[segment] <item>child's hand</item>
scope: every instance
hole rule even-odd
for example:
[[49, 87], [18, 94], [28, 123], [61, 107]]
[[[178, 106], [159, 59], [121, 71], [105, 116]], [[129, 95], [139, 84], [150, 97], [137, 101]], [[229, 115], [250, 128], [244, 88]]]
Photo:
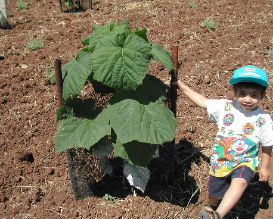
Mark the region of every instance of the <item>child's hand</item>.
[[178, 81], [179, 80], [175, 81], [174, 80], [173, 85], [178, 87], [179, 85], [178, 86]]
[[180, 89], [182, 84], [183, 86], [183, 82], [178, 79], [178, 80], [173, 82], [173, 85], [179, 87]]
[[261, 168], [259, 172], [259, 181], [264, 182], [268, 181], [269, 176], [268, 169], [262, 168]]
[[259, 173], [259, 181], [264, 182], [268, 180], [269, 176], [269, 169], [270, 159], [272, 151], [272, 146], [268, 146], [266, 147], [262, 147], [262, 158], [261, 165]]

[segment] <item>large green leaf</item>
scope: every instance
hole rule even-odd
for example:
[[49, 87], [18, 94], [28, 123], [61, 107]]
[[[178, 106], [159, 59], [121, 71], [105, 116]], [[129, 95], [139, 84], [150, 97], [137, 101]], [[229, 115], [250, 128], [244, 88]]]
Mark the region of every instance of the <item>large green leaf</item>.
[[56, 111], [57, 122], [61, 120], [67, 119], [74, 116], [73, 108], [69, 106], [65, 105], [63, 105], [59, 107]]
[[145, 28], [141, 28], [143, 29], [135, 29], [134, 32], [136, 34], [143, 38], [147, 43], [149, 41], [147, 37], [147, 29]]
[[170, 71], [174, 69], [174, 67], [170, 53], [162, 48], [163, 47], [155, 42], [152, 42], [152, 48], [151, 53], [154, 59], [162, 64]]
[[54, 140], [56, 148], [56, 152], [61, 152], [71, 148], [76, 148], [80, 147], [88, 149], [95, 144], [102, 138], [107, 135], [111, 135], [111, 129], [109, 125], [109, 121], [104, 109], [95, 119], [90, 119], [73, 117], [63, 121], [63, 122], [58, 129], [54, 137]]
[[159, 100], [163, 101], [167, 99], [167, 95], [166, 91], [168, 88], [168, 86], [166, 85], [159, 79], [154, 76], [150, 75], [147, 74], [144, 79], [142, 85], [137, 88], [136, 92], [138, 96], [138, 99], [141, 103], [146, 104], [152, 101], [153, 102], [155, 102]]
[[129, 30], [125, 30], [122, 34], [118, 34], [101, 39], [98, 43], [95, 50], [91, 56], [91, 61], [93, 69], [94, 74], [93, 79], [98, 81], [107, 86], [118, 89], [123, 90], [135, 90], [142, 82], [147, 72], [150, 62], [150, 55], [151, 47], [150, 43], [148, 43], [141, 37], [133, 33]]
[[99, 141], [99, 142], [94, 145], [93, 149], [94, 149], [93, 153], [97, 156], [101, 157], [108, 156], [113, 150], [113, 146], [112, 142], [107, 139], [107, 137], [103, 138]]
[[146, 167], [150, 162], [153, 158], [154, 155], [157, 148], [157, 145], [148, 144], [146, 143], [142, 143], [135, 141], [121, 145], [123, 144], [119, 143], [114, 144], [114, 154], [116, 157], [120, 157], [130, 163], [137, 166]]
[[111, 126], [115, 132], [119, 140], [122, 144], [134, 141], [153, 144], [162, 144], [166, 142], [171, 141], [175, 138], [177, 122], [173, 114], [168, 107], [164, 105], [161, 101], [151, 102], [145, 105], [133, 99], [123, 99], [125, 100], [108, 105], [108, 109], [110, 121]]
[[77, 117], [86, 118], [90, 119], [94, 119], [99, 114], [102, 109], [103, 108], [95, 108], [96, 100], [91, 98], [87, 99], [74, 98], [74, 99], [69, 100], [66, 104], [71, 107], [73, 108], [73, 112], [76, 118]]
[[125, 99], [132, 99], [136, 100], [142, 104], [148, 104], [151, 102], [162, 101], [166, 100], [166, 90], [168, 87], [159, 79], [154, 76], [147, 74], [144, 79], [142, 85], [139, 86], [136, 91], [126, 91], [118, 93], [112, 96], [112, 97], [108, 103], [112, 104], [116, 103]]
[[118, 34], [122, 33], [124, 30], [129, 30], [130, 28], [128, 20], [127, 20], [122, 23], [114, 22], [111, 21], [105, 25], [102, 26], [98, 25], [93, 25], [92, 28], [93, 32], [92, 35], [89, 36], [85, 38], [82, 42], [82, 43], [84, 46], [88, 46], [88, 49], [92, 52], [93, 52], [98, 42], [103, 38], [107, 36]]
[[86, 52], [82, 51], [79, 51], [77, 55], [75, 59], [74, 59], [68, 63], [67, 63], [62, 66], [63, 80], [63, 99], [66, 100], [74, 96], [77, 96], [80, 92], [88, 77], [92, 72], [92, 69], [90, 63], [90, 54]]

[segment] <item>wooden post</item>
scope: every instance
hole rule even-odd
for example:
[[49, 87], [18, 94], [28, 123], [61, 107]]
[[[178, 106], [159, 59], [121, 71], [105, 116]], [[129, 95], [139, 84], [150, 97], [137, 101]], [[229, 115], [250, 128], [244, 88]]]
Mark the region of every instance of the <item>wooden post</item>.
[[56, 82], [57, 90], [57, 94], [58, 106], [61, 106], [62, 104], [62, 91], [63, 83], [62, 76], [61, 65], [61, 61], [60, 59], [56, 59], [54, 63], [55, 71]]
[[176, 116], [176, 109], [177, 91], [177, 87], [172, 84], [176, 81], [177, 81], [178, 73], [178, 46], [176, 45], [172, 47], [172, 60], [174, 65], [174, 69], [172, 74], [171, 75], [171, 82], [170, 86], [171, 92], [171, 109], [174, 114], [175, 118]]
[[[178, 46], [176, 45], [172, 47], [172, 60], [174, 65], [174, 69], [171, 73], [171, 78], [169, 94], [169, 107], [173, 113], [176, 118], [176, 112], [177, 92], [177, 87], [172, 84], [176, 81], [177, 81], [178, 71]], [[174, 179], [175, 171], [175, 138], [173, 141], [168, 143], [168, 155], [167, 159], [168, 165], [168, 169], [167, 178], [169, 183], [173, 183]]]
[[[80, 177], [81, 173], [77, 173], [75, 164], [76, 165], [78, 165], [76, 160], [73, 160], [73, 156], [80, 156], [78, 155], [72, 155], [76, 153], [72, 151], [75, 149], [69, 149], [65, 151], [65, 152], [70, 179], [72, 190], [73, 193], [76, 200], [84, 199], [85, 198], [94, 195], [92, 190], [90, 187], [90, 181], [85, 177]], [[63, 83], [61, 65], [61, 60], [59, 59], [55, 59], [54, 63], [55, 71], [56, 83], [57, 93], [58, 107], [62, 106], [62, 95]]]
[[0, 0], [0, 27], [6, 29], [10, 29], [11, 27], [8, 22], [7, 17], [6, 1], [7, 0]]

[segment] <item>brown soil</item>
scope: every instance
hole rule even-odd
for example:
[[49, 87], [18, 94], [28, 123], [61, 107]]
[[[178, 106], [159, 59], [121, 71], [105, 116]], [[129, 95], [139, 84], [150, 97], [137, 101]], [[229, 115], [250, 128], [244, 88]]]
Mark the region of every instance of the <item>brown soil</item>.
[[[170, 51], [173, 44], [179, 45], [179, 77], [195, 89], [210, 98], [233, 97], [228, 82], [235, 68], [248, 64], [254, 64], [267, 70], [270, 81], [272, 77], [272, 0], [237, 0], [233, 1], [215, 0], [207, 1], [197, 0], [191, 1], [169, 0], [130, 0], [126, 1], [116, 0], [93, 0], [93, 9], [72, 13], [61, 12], [59, 1], [47, 0], [29, 1], [27, 8], [22, 10], [16, 9], [16, 0], [7, 0], [9, 19], [12, 29], [0, 30], [0, 144], [1, 148], [0, 155], [0, 218], [197, 218], [198, 213], [207, 202], [207, 190], [208, 160], [216, 126], [207, 120], [206, 112], [195, 106], [179, 92], [177, 104], [177, 117], [179, 124], [177, 129], [175, 162], [175, 181], [169, 184], [166, 178], [166, 148], [161, 148], [161, 158], [154, 159], [150, 166], [152, 174], [145, 194], [135, 192], [124, 182], [118, 168], [115, 176], [104, 178], [94, 186], [95, 195], [82, 200], [75, 200], [71, 188], [65, 153], [55, 154], [53, 137], [57, 129], [55, 114], [57, 107], [56, 86], [51, 84], [46, 74], [53, 65], [54, 59], [59, 58], [64, 63], [70, 60], [82, 46], [80, 41], [91, 34], [91, 25], [96, 24], [104, 25], [111, 20], [120, 22], [129, 19], [132, 29], [146, 27], [149, 39], [157, 42]], [[262, 185], [255, 179], [236, 210], [238, 218], [272, 218], [272, 171], [268, 185]], [[149, 73], [157, 75], [164, 83], [169, 81], [168, 72], [160, 65], [153, 63]], [[28, 41], [27, 36], [44, 40], [44, 46], [36, 51], [25, 46]], [[262, 107], [273, 115], [271, 86]], [[201, 23], [208, 18], [214, 18], [218, 25], [215, 30], [210, 30]], [[119, 160], [113, 161], [118, 164]]]

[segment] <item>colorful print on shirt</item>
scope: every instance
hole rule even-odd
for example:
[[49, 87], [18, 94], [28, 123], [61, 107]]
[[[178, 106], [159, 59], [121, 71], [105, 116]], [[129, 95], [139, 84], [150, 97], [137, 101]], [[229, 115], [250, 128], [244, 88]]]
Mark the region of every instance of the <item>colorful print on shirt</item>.
[[272, 121], [269, 115], [259, 107], [255, 111], [246, 112], [241, 108], [236, 100], [215, 100], [208, 100], [208, 105], [207, 107], [209, 119], [217, 123], [217, 134], [213, 146], [213, 150], [211, 158], [211, 163], [210, 174], [218, 177], [222, 177], [228, 175], [235, 168], [242, 165], [246, 165], [254, 171], [257, 170], [258, 164], [259, 164], [258, 155], [259, 146], [273, 145]]
[[261, 117], [259, 117], [256, 122], [256, 124], [258, 127], [262, 127], [265, 123], [265, 119]]
[[229, 126], [233, 123], [234, 119], [234, 115], [230, 113], [229, 113], [225, 115], [223, 120], [223, 124], [226, 126]]
[[244, 123], [242, 130], [245, 135], [251, 135], [254, 131], [254, 125], [253, 125], [250, 123], [246, 123], [245, 125]]
[[245, 135], [232, 135], [228, 137], [218, 136], [217, 135], [216, 140], [214, 143], [214, 148], [213, 155], [211, 159], [211, 166], [213, 170], [214, 173], [219, 171], [224, 172], [221, 169], [231, 170], [239, 164], [244, 162], [248, 162], [251, 161], [257, 156], [258, 152], [258, 148], [256, 144], [250, 139]]
[[231, 110], [233, 106], [233, 102], [231, 101], [230, 101], [226, 103], [225, 107], [225, 111], [230, 111]]

